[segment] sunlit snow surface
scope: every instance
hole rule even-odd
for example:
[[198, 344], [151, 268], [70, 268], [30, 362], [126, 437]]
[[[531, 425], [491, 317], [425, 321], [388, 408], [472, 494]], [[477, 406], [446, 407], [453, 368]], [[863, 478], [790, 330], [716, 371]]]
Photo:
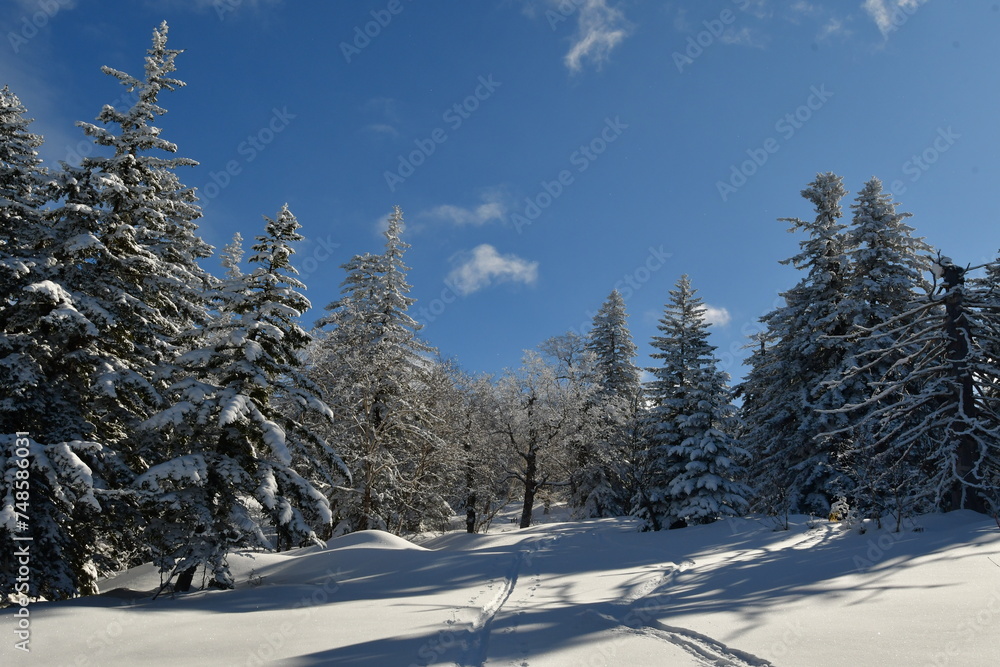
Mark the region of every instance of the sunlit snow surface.
[[[968, 511], [920, 518], [903, 533], [847, 531], [839, 524], [794, 517], [789, 531], [776, 531], [773, 520], [731, 520], [705, 527], [641, 534], [630, 519], [553, 522], [518, 531], [503, 518], [488, 535], [449, 534], [419, 538], [417, 544], [374, 530], [333, 539], [326, 548], [312, 547], [282, 554], [233, 555], [236, 591], [203, 591], [149, 600], [160, 579], [151, 566], [140, 567], [103, 582], [101, 596], [31, 606], [31, 654], [16, 651], [10, 631], [0, 647], [0, 665], [250, 665], [274, 662], [293, 665], [515, 665], [566, 667], [577, 665], [831, 665], [998, 665], [1000, 659], [1000, 531], [994, 521]], [[5, 627], [13, 626], [12, 609], [2, 612]]]

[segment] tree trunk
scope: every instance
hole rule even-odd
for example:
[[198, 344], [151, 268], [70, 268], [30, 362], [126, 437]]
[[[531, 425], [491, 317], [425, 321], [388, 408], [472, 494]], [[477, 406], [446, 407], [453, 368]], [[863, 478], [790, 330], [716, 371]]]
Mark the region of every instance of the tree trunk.
[[524, 499], [521, 519], [519, 526], [521, 529], [530, 527], [531, 523], [534, 500], [538, 484], [536, 479], [537, 469], [537, 453], [534, 447], [530, 447], [527, 453], [521, 454], [526, 463], [524, 481]]
[[969, 322], [964, 309], [963, 287], [965, 280], [965, 271], [960, 267], [952, 265], [945, 268], [944, 275], [946, 318], [946, 332], [949, 340], [948, 355], [952, 368], [953, 377], [959, 391], [954, 422], [952, 430], [958, 438], [956, 452], [958, 477], [963, 481], [954, 483], [951, 496], [951, 509], [970, 509], [981, 512], [985, 511], [985, 503], [978, 489], [969, 485], [979, 483], [973, 476], [977, 446], [973, 437], [968, 431], [978, 415], [974, 394], [974, 380], [971, 366], [969, 362], [971, 334]]
[[466, 525], [467, 533], [476, 533], [477, 516], [476, 507], [477, 497], [474, 491], [467, 496], [466, 503]]
[[365, 530], [375, 528], [372, 524], [373, 494], [372, 489], [373, 479], [373, 466], [369, 460], [364, 463], [362, 479], [364, 486], [362, 493], [361, 514], [363, 525], [357, 527], [357, 529]]
[[180, 573], [177, 578], [174, 588], [174, 592], [186, 592], [190, 590], [197, 567], [195, 564]]
[[477, 495], [475, 489], [475, 473], [474, 464], [471, 457], [471, 444], [467, 442], [462, 446], [466, 456], [465, 467], [466, 497], [465, 508], [466, 506], [466, 525], [467, 533], [475, 533], [477, 516], [476, 509]]

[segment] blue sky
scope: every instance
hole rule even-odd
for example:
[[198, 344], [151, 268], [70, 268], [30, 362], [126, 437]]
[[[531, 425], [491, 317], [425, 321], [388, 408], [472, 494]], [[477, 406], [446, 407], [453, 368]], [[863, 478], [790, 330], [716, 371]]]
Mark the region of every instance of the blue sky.
[[396, 203], [404, 209], [416, 314], [430, 343], [471, 371], [495, 372], [518, 363], [523, 350], [570, 329], [582, 331], [613, 287], [624, 292], [643, 366], [668, 291], [685, 272], [711, 309], [714, 341], [726, 371], [739, 378], [746, 334], [799, 275], [778, 262], [796, 253], [798, 240], [778, 218], [812, 216], [799, 191], [821, 170], [841, 174], [852, 198], [870, 176], [881, 177], [922, 237], [960, 263], [982, 264], [996, 255], [1000, 80], [1000, 3], [976, 0], [731, 0], [668, 2], [629, 0], [484, 0], [474, 2], [230, 0], [102, 2], [95, 0], [7, 0], [1, 10], [0, 73], [38, 121], [32, 127], [48, 139], [42, 155], [50, 162], [75, 160], [93, 148], [73, 122], [94, 119], [103, 104], [120, 102], [123, 88], [98, 70], [103, 64], [139, 75], [152, 30], [162, 19], [170, 22], [170, 47], [182, 48], [177, 75], [188, 87], [162, 96], [164, 136], [201, 165], [181, 173], [183, 183], [200, 187], [204, 201], [203, 237], [220, 249], [237, 230], [248, 238], [260, 232], [263, 218], [288, 202], [308, 237], [297, 255], [314, 306], [309, 323], [336, 297], [350, 255], [382, 248], [378, 227]]

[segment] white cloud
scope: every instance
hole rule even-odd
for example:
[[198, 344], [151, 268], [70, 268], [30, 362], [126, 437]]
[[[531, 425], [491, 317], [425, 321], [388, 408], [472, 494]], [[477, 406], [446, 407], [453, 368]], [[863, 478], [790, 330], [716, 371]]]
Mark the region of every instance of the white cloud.
[[482, 204], [472, 209], [451, 205], [441, 205], [427, 212], [428, 216], [447, 220], [457, 225], [470, 225], [479, 226], [494, 220], [502, 220], [505, 212], [504, 207], [498, 202], [491, 202]]
[[918, 9], [920, 5], [924, 4], [929, 0], [865, 0], [862, 6], [875, 23], [884, 37], [886, 37], [897, 28], [899, 19], [905, 20]]
[[704, 304], [703, 309], [705, 316], [705, 321], [710, 324], [720, 327], [728, 325], [731, 321], [731, 315], [727, 309], [723, 307], [716, 307], [708, 304]]
[[525, 260], [514, 255], [502, 255], [490, 244], [481, 244], [469, 252], [461, 253], [456, 257], [460, 263], [448, 274], [448, 281], [457, 292], [464, 296], [471, 294], [491, 285], [506, 282], [513, 282], [531, 285], [537, 280], [538, 263]]
[[629, 32], [629, 25], [622, 11], [608, 5], [608, 0], [582, 0], [578, 13], [577, 31], [572, 46], [564, 58], [564, 62], [571, 71], [576, 72], [581, 70], [585, 61], [590, 61], [599, 68], [608, 58], [612, 50], [622, 42]]
[[507, 208], [504, 202], [505, 198], [499, 187], [486, 192], [481, 198], [483, 203], [472, 208], [468, 208], [449, 204], [441, 205], [421, 213], [420, 217], [432, 218], [446, 221], [459, 226], [481, 226], [494, 221], [502, 221], [507, 212]]

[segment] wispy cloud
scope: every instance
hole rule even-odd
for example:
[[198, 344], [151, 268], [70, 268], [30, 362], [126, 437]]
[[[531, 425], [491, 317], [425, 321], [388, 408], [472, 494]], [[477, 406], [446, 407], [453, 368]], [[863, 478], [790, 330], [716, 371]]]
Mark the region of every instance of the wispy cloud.
[[630, 31], [630, 25], [622, 11], [616, 7], [609, 6], [608, 0], [582, 0], [577, 13], [577, 31], [573, 38], [573, 44], [564, 58], [565, 65], [574, 73], [582, 70], [585, 62], [600, 68], [609, 57], [612, 51], [623, 41]]
[[364, 126], [364, 130], [372, 133], [396, 137], [400, 134], [396, 127], [399, 123], [399, 115], [397, 111], [398, 104], [395, 99], [387, 97], [376, 97], [368, 100], [360, 106], [361, 113], [368, 118], [376, 117], [373, 121]]
[[673, 22], [674, 28], [679, 32], [689, 32], [693, 29], [693, 25], [688, 18], [688, 10], [683, 7], [677, 7]]
[[494, 202], [481, 204], [473, 209], [464, 208], [452, 205], [441, 205], [428, 212], [428, 216], [447, 220], [457, 225], [468, 225], [479, 226], [494, 220], [502, 220], [504, 215], [504, 209], [502, 205]]
[[457, 264], [448, 276], [448, 281], [456, 291], [465, 296], [495, 284], [512, 282], [530, 285], [536, 283], [538, 271], [538, 262], [529, 261], [511, 254], [502, 256], [491, 244], [481, 244], [469, 252], [463, 252], [456, 256]]
[[792, 12], [809, 15], [818, 13], [822, 10], [816, 3], [805, 0], [796, 0], [791, 6]]
[[499, 189], [493, 189], [482, 195], [482, 203], [477, 206], [470, 208], [449, 204], [440, 205], [420, 214], [420, 217], [442, 220], [458, 226], [481, 226], [496, 221], [502, 221], [506, 215], [507, 209], [505, 198]]
[[876, 25], [885, 38], [897, 28], [896, 21], [902, 12], [908, 15], [913, 14], [918, 7], [930, 0], [865, 0], [862, 6]]

